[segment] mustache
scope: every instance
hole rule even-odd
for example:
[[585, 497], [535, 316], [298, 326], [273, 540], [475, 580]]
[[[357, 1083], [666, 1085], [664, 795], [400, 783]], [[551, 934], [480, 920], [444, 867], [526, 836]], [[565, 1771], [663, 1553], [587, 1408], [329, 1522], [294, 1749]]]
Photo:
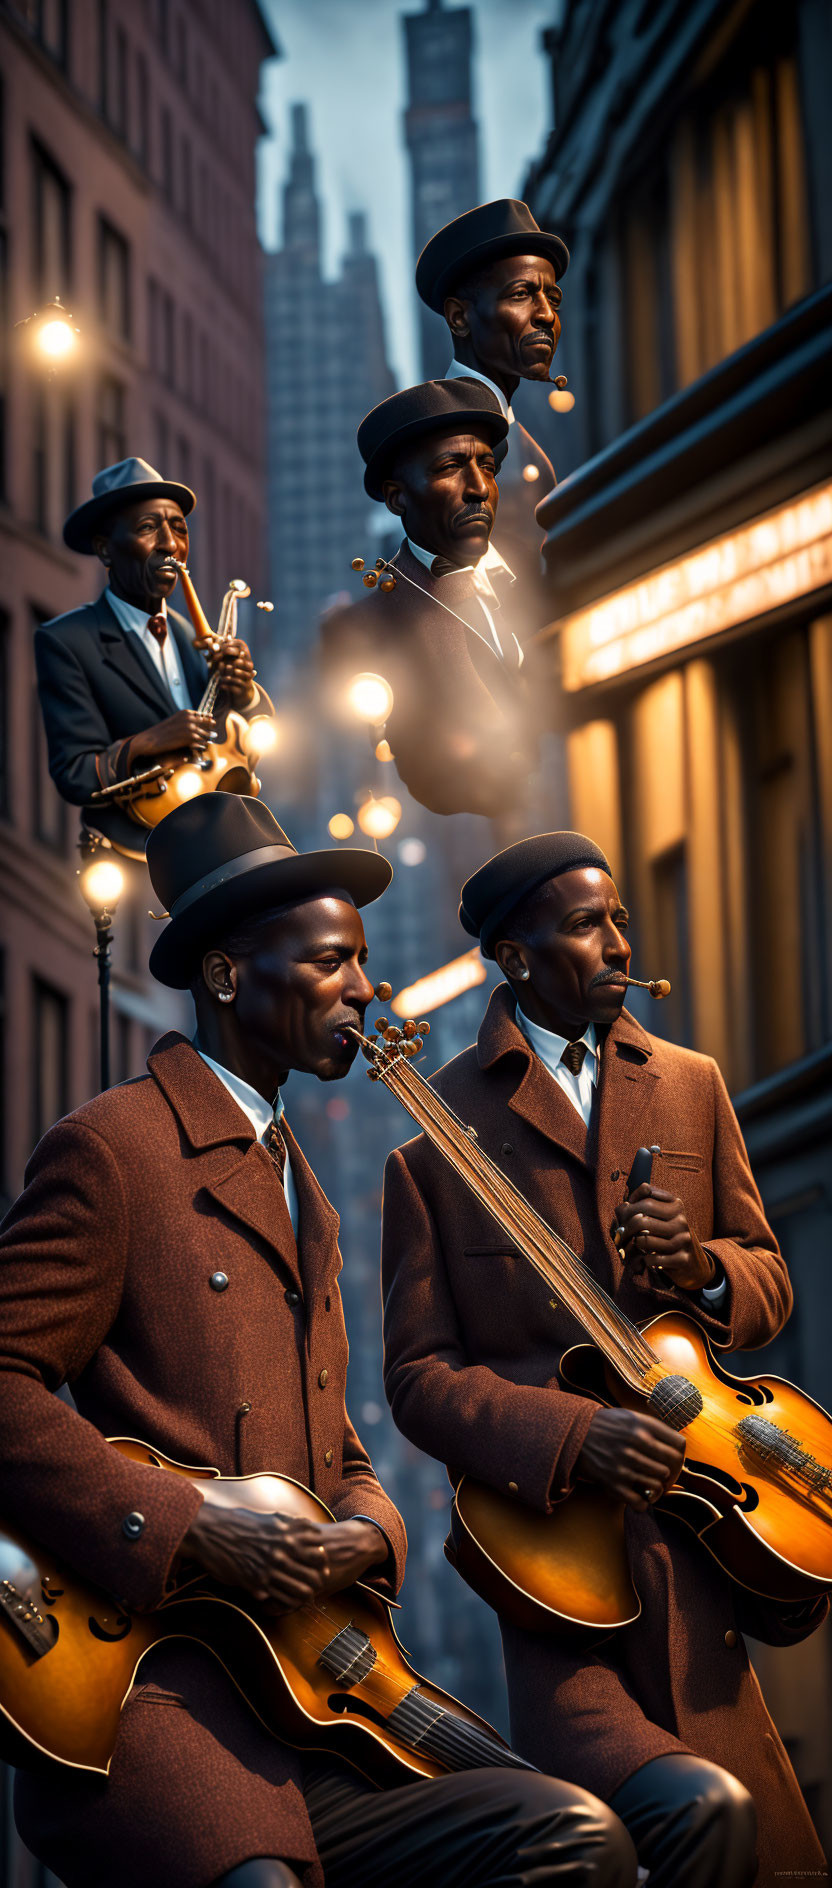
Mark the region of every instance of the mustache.
[[554, 345], [554, 336], [553, 329], [549, 328], [541, 328], [523, 337], [523, 344], [526, 345], [540, 343], [545, 343], [553, 347]]
[[485, 503], [469, 503], [463, 507], [455, 515], [453, 520], [454, 526], [469, 521], [485, 521], [489, 526], [493, 525], [494, 515], [491, 507]]
[[591, 981], [589, 987], [590, 989], [608, 984], [614, 984], [619, 987], [623, 987], [626, 983], [626, 970], [619, 971], [611, 970], [600, 971]]
[[363, 1031], [365, 1008], [349, 1013], [346, 1017], [331, 1025], [331, 1033], [337, 1033], [344, 1034], [351, 1028]]

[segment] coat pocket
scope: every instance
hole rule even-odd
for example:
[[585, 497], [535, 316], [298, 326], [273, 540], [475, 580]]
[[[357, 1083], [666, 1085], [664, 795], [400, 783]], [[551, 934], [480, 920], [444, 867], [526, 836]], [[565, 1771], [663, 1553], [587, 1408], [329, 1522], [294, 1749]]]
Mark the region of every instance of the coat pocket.
[[477, 1245], [463, 1249], [463, 1256], [467, 1258], [493, 1257], [512, 1258], [522, 1256], [518, 1247], [506, 1241], [490, 1245]]
[[674, 1170], [692, 1172], [702, 1172], [705, 1164], [703, 1155], [693, 1151], [661, 1149], [655, 1160], [660, 1163], [663, 1169], [669, 1171]]

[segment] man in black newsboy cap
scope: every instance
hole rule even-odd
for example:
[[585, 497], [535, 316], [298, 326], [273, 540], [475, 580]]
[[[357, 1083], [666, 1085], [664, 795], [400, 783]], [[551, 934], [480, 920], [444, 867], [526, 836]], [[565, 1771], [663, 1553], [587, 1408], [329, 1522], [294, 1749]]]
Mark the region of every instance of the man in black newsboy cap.
[[[827, 1597], [784, 1607], [735, 1586], [693, 1532], [661, 1504], [682, 1468], [686, 1439], [650, 1408], [603, 1407], [604, 1376], [580, 1372], [574, 1346], [591, 1334], [551, 1292], [432, 1144], [421, 1135], [390, 1156], [384, 1182], [385, 1383], [394, 1418], [412, 1443], [515, 1503], [551, 1516], [580, 1482], [601, 1486], [621, 1508], [638, 1611], [627, 1623], [594, 1637], [562, 1620], [553, 1632], [527, 1630], [507, 1608], [500, 1617], [513, 1739], [523, 1755], [547, 1771], [569, 1775], [608, 1801], [633, 1836], [640, 1862], [658, 1888], [749, 1888], [755, 1877], [770, 1888], [782, 1873], [823, 1871], [819, 1846], [793, 1771], [749, 1666], [741, 1631], [777, 1644], [797, 1643], [822, 1623]], [[462, 926], [503, 973], [473, 1044], [433, 1077], [436, 1090], [549, 1227], [581, 1261], [587, 1278], [602, 1285], [631, 1326], [672, 1311], [695, 1321], [722, 1351], [762, 1346], [781, 1329], [793, 1303], [788, 1273], [765, 1215], [730, 1099], [714, 1061], [648, 1034], [625, 1008], [630, 961], [629, 919], [604, 851], [583, 833], [557, 832], [531, 836], [485, 862], [461, 889]], [[627, 1193], [627, 1179], [640, 1146], [653, 1150], [653, 1178]]]
[[[91, 497], [67, 517], [63, 535], [69, 549], [99, 560], [109, 577], [98, 600], [50, 620], [35, 632], [35, 653], [39, 696], [47, 737], [50, 773], [63, 799], [86, 809], [85, 822], [135, 857], [144, 857], [144, 832], [118, 806], [87, 806], [92, 794], [161, 761], [201, 750], [230, 707], [247, 716], [272, 712], [269, 698], [256, 682], [250, 652], [241, 638], [228, 640], [202, 654], [191, 623], [167, 605], [179, 579], [168, 560], [187, 562], [189, 544], [187, 518], [197, 503], [193, 491], [178, 482], [166, 480], [141, 458], [131, 457], [95, 474]], [[214, 719], [197, 712], [210, 672], [218, 666], [222, 680]]]
[[462, 379], [426, 382], [393, 396], [371, 411], [361, 423], [357, 439], [365, 464], [365, 489], [402, 521], [406, 536], [390, 567], [395, 587], [384, 576], [370, 597], [324, 622], [324, 656], [333, 689], [342, 691], [351, 675], [366, 669], [381, 673], [392, 687], [394, 700], [386, 731], [401, 779], [419, 803], [438, 813], [474, 812], [497, 818], [523, 803], [537, 751], [530, 733], [522, 648], [513, 632], [512, 577], [489, 547], [498, 501], [496, 471], [509, 425], [494, 394], [481, 381]]
[[502, 198], [473, 208], [439, 230], [426, 244], [416, 266], [416, 286], [421, 299], [447, 321], [454, 353], [446, 377], [475, 374], [494, 392], [509, 422], [508, 451], [500, 473], [501, 511], [497, 540], [500, 550], [520, 582], [529, 627], [535, 627], [546, 618], [540, 579], [540, 531], [535, 522], [535, 507], [555, 483], [555, 474], [547, 455], [515, 417], [510, 404], [520, 380], [548, 383], [561, 329], [561, 279], [570, 261], [567, 247], [558, 235], [541, 229], [525, 202]]
[[[327, 1597], [361, 1577], [392, 1597], [404, 1572], [406, 1533], [346, 1413], [347, 1344], [339, 1286], [338, 1222], [284, 1117], [282, 1092], [292, 1068], [329, 1083], [348, 1074], [371, 991], [360, 908], [383, 893], [393, 874], [377, 853], [348, 849], [299, 854], [262, 801], [214, 793], [177, 808], [148, 839], [152, 886], [171, 914], [152, 951], [152, 970], [167, 986], [192, 988], [198, 1021], [193, 1041], [171, 1033], [150, 1052], [147, 1075], [101, 1095], [56, 1126], [32, 1156], [25, 1190], [4, 1230], [0, 1354], [0, 1485], [3, 1514], [132, 1611], [159, 1605], [180, 1555], [220, 1585], [283, 1613], [306, 1607], [310, 1626]], [[515, 1765], [378, 1790], [337, 1755], [295, 1750], [269, 1734], [210, 1651], [192, 1643], [166, 1642], [149, 1654], [123, 1710], [109, 1777], [66, 1769], [18, 1775], [16, 1811], [23, 1839], [69, 1888], [118, 1883], [120, 1888], [323, 1888], [409, 1888], [439, 1878], [450, 1888], [524, 1888], [533, 1881], [634, 1888], [635, 1860], [623, 1826], [587, 1793]], [[190, 1479], [115, 1453], [105, 1434], [140, 1437], [180, 1464], [213, 1465], [228, 1477], [280, 1474], [313, 1490], [334, 1515], [334, 1525], [204, 1500]], [[70, 1377], [75, 1410], [51, 1393]]]

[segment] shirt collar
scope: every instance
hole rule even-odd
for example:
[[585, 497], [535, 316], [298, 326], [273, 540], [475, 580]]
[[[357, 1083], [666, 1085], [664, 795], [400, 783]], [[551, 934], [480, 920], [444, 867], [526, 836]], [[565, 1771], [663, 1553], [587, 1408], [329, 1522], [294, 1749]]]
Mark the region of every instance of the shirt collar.
[[[550, 1072], [554, 1072], [561, 1060], [568, 1039], [535, 1023], [525, 1015], [518, 1002], [516, 1006], [516, 1022], [535, 1052]], [[598, 1055], [597, 1037], [594, 1023], [590, 1021], [585, 1032], [579, 1040], [586, 1045], [587, 1057]]]
[[155, 612], [150, 612], [123, 599], [108, 586], [106, 593], [107, 600], [119, 623], [125, 631], [142, 632], [147, 629], [150, 613], [167, 615], [165, 598], [160, 599]]
[[279, 1090], [274, 1103], [270, 1104], [261, 1094], [236, 1074], [228, 1070], [197, 1047], [197, 1052], [203, 1061], [217, 1077], [249, 1120], [260, 1140], [272, 1122], [279, 1123], [285, 1110], [282, 1097]]
[[510, 425], [514, 423], [515, 416], [504, 394], [497, 384], [482, 372], [464, 364], [454, 357], [445, 375], [446, 379], [466, 378], [479, 380], [493, 392], [499, 403], [504, 416]]
[[[491, 583], [491, 573], [501, 572], [509, 583], [515, 583], [515, 575], [491, 542], [487, 552], [478, 562], [459, 567], [460, 574], [471, 574], [475, 591], [497, 608], [501, 607], [500, 600]], [[408, 537], [406, 543], [413, 556], [430, 571], [436, 554], [418, 545]]]

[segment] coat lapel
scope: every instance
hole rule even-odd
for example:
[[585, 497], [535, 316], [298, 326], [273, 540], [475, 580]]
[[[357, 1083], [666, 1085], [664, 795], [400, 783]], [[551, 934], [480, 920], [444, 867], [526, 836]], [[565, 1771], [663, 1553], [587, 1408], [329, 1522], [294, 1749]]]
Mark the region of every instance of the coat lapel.
[[624, 1009], [609, 1032], [602, 1052], [598, 1104], [597, 1138], [595, 1144], [598, 1206], [602, 1227], [608, 1227], [623, 1196], [626, 1179], [636, 1152], [649, 1134], [649, 1115], [656, 1096], [656, 1085], [660, 1077], [653, 1064], [653, 1052], [650, 1037]]
[[128, 683], [132, 690], [148, 702], [160, 716], [165, 717], [175, 711], [175, 704], [150, 656], [144, 648], [138, 636], [123, 631], [108, 603], [105, 591], [94, 606], [101, 640], [103, 665], [116, 672]]
[[587, 1164], [587, 1128], [582, 1118], [534, 1052], [516, 1023], [514, 998], [505, 984], [494, 990], [478, 1037], [478, 1059], [482, 1068], [490, 1067], [505, 1055], [513, 1054], [519, 1077], [508, 1103], [509, 1107], [551, 1142], [583, 1164]]

